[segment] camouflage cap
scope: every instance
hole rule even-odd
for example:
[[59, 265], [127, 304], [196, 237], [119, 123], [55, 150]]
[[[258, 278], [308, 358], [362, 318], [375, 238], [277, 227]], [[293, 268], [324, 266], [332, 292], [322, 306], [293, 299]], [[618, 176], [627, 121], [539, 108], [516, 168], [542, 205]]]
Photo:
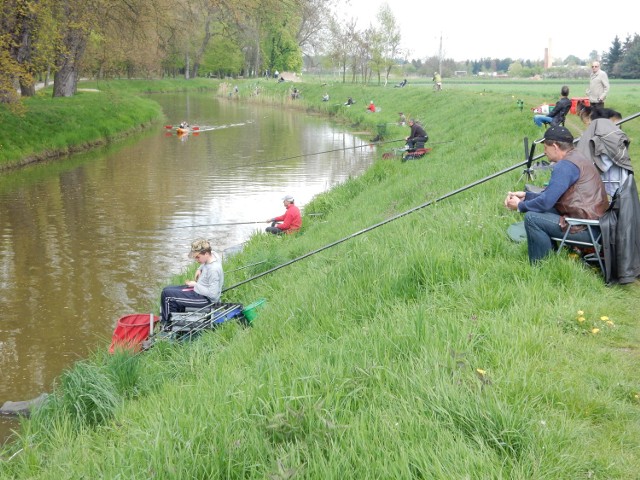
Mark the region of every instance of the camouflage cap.
[[194, 257], [198, 254], [207, 252], [211, 252], [211, 245], [209, 241], [205, 239], [196, 239], [191, 243], [190, 257]]

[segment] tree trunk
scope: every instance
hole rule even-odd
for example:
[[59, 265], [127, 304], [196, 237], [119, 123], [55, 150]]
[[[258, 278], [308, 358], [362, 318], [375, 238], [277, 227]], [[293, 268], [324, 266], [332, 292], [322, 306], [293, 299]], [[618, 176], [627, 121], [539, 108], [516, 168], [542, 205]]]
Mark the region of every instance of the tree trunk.
[[65, 51], [59, 55], [56, 66], [57, 70], [54, 77], [53, 97], [69, 97], [74, 95], [77, 90], [77, 83], [79, 79], [78, 68], [87, 43], [88, 33], [79, 28], [71, 28], [65, 33], [64, 44]]
[[20, 91], [22, 97], [29, 97], [34, 96], [36, 92], [35, 83], [32, 77], [28, 79], [21, 77], [19, 82], [20, 84]]

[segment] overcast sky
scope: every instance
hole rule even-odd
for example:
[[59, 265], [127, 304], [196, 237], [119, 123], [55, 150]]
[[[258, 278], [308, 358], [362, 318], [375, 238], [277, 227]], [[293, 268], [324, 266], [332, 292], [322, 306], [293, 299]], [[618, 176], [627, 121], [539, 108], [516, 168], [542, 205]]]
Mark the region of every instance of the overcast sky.
[[552, 58], [565, 58], [571, 54], [586, 60], [594, 49], [600, 54], [609, 50], [616, 35], [624, 42], [626, 36], [640, 33], [640, 23], [631, 2], [595, 2], [591, 0], [566, 0], [559, 2], [524, 2], [501, 0], [441, 0], [437, 2], [426, 0], [350, 0], [351, 5], [339, 6], [338, 18], [347, 19], [356, 18], [359, 30], [364, 30], [370, 23], [377, 24], [375, 17], [382, 4], [387, 3], [401, 28], [402, 48], [410, 50], [409, 59], [438, 55], [441, 36], [443, 56], [457, 61], [476, 60], [485, 57], [539, 60], [543, 60], [545, 48], [550, 47]]

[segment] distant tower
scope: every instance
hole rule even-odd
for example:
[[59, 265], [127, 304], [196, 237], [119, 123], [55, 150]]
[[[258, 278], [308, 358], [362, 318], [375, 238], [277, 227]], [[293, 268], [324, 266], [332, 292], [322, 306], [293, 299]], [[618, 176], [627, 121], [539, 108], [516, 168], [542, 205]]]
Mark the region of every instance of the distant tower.
[[547, 48], [545, 48], [544, 53], [544, 63], [543, 67], [544, 69], [548, 69], [550, 67], [549, 54], [549, 49]]
[[548, 41], [548, 46], [545, 50], [544, 67], [545, 69], [549, 69], [552, 65], [553, 64], [552, 55], [552, 41], [550, 37]]

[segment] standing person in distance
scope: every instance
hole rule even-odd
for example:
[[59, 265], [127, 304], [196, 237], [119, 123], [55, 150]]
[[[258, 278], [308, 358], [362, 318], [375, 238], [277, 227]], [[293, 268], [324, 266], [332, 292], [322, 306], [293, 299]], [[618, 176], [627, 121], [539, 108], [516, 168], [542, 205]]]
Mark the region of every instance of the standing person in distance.
[[294, 197], [290, 195], [286, 195], [283, 199], [283, 203], [286, 210], [283, 215], [269, 219], [265, 222], [271, 223], [271, 226], [266, 228], [265, 232], [279, 235], [286, 233], [289, 234], [294, 233], [300, 229], [302, 225], [302, 220], [300, 210], [294, 203]]
[[591, 65], [592, 72], [590, 78], [589, 88], [586, 91], [591, 106], [595, 108], [603, 108], [604, 106], [605, 100], [609, 92], [609, 81], [607, 73], [601, 69], [600, 62], [594, 60]]

